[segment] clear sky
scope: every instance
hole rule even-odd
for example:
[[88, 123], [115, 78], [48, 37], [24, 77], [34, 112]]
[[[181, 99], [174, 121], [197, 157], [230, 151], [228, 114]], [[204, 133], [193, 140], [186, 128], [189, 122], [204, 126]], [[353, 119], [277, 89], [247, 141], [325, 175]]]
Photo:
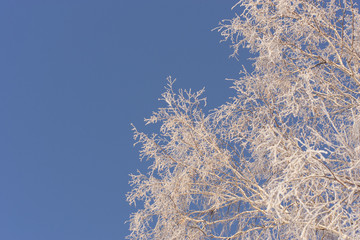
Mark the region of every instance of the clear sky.
[[161, 105], [157, 100], [162, 92], [168, 75], [178, 79], [174, 87], [198, 89], [205, 87], [209, 107], [213, 108], [225, 102], [234, 93], [229, 88], [232, 84], [224, 78], [235, 78], [248, 56], [245, 52], [239, 56], [240, 62], [230, 57], [229, 43], [219, 43], [221, 38], [216, 31], [211, 31], [221, 19], [232, 17], [235, 13], [230, 9], [237, 1], [223, 0], [100, 0], [1, 0], [0, 5], [0, 117], [0, 240], [93, 240], [122, 239], [129, 234], [128, 225], [124, 223], [133, 209], [125, 200], [125, 194], [131, 189], [128, 185], [129, 175], [137, 170], [146, 171], [146, 163], [140, 163], [138, 156], [138, 147], [134, 147], [130, 123], [134, 123], [139, 130], [150, 132], [152, 128], [143, 126], [143, 120]]

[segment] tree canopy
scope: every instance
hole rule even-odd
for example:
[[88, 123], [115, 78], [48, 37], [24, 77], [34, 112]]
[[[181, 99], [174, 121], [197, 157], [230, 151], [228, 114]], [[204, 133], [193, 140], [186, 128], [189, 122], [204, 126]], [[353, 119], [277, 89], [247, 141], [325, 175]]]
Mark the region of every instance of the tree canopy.
[[238, 79], [232, 81], [236, 93], [228, 102], [209, 112], [202, 111], [205, 100], [202, 96], [203, 90], [197, 92], [173, 90], [173, 82], [170, 78], [166, 91], [161, 98], [166, 104], [146, 120], [146, 124], [160, 123], [159, 132], [149, 135], [134, 130], [134, 137], [141, 146], [140, 157], [151, 161], [149, 172], [132, 175], [133, 190], [126, 196], [130, 203], [143, 202], [143, 207], [131, 215], [129, 239], [337, 239], [360, 239], [360, 13], [352, 0], [241, 0], [233, 8], [239, 13], [232, 19], [222, 21], [217, 29], [226, 40], [231, 42], [235, 56], [241, 47], [249, 48], [253, 56], [254, 70], [249, 73], [245, 68]]

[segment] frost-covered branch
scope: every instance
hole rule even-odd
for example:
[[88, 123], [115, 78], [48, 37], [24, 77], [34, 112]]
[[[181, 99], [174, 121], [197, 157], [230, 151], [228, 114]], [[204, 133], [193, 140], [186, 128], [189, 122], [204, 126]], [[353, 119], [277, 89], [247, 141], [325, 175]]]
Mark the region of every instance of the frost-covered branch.
[[146, 120], [147, 124], [160, 123], [159, 133], [149, 136], [134, 129], [135, 140], [142, 146], [140, 156], [151, 161], [150, 172], [131, 176], [133, 189], [127, 196], [129, 203], [143, 202], [143, 207], [131, 216], [129, 239], [356, 239], [360, 238], [360, 33], [360, 15], [354, 2], [347, 0], [242, 0], [232, 9], [240, 11], [233, 19], [221, 22], [218, 28], [225, 40], [231, 40], [235, 56], [241, 46], [248, 48], [254, 55], [254, 72], [243, 71], [241, 78], [233, 81], [236, 94], [226, 103], [209, 113], [203, 113], [202, 106], [207, 102], [202, 97], [203, 91], [174, 91], [171, 78], [162, 99], [166, 105]]

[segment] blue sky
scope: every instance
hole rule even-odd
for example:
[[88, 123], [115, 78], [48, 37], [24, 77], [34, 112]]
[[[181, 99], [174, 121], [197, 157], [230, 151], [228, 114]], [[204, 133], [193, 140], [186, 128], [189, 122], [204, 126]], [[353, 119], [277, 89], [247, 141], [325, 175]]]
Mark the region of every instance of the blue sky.
[[129, 234], [125, 221], [134, 209], [125, 202], [125, 194], [131, 189], [128, 185], [129, 174], [138, 170], [146, 171], [146, 165], [138, 160], [138, 148], [133, 145], [130, 123], [134, 123], [140, 131], [152, 131], [152, 127], [145, 127], [142, 121], [161, 105], [157, 100], [163, 91], [167, 76], [177, 77], [176, 88], [191, 88], [195, 90], [205, 87], [209, 107], [213, 108], [225, 102], [234, 93], [229, 88], [232, 84], [224, 78], [235, 78], [248, 56], [244, 50], [239, 57], [240, 61], [230, 58], [231, 51], [228, 43], [218, 43], [222, 39], [216, 31], [211, 31], [221, 19], [232, 17], [235, 13], [230, 9], [237, 1], [211, 0], [161, 0], [149, 1], [101, 0], [42, 0], [2, 0], [0, 4], [0, 112], [0, 239], [25, 240], [79, 240], [122, 239]]

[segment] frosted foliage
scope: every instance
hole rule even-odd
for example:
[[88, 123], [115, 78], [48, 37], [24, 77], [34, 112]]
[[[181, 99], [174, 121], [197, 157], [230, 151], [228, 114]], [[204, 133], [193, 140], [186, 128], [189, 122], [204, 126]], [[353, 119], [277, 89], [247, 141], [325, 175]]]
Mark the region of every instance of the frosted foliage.
[[229, 102], [206, 114], [201, 109], [206, 100], [202, 98], [203, 91], [196, 92], [186, 91], [174, 92], [171, 78], [162, 99], [166, 104], [146, 120], [147, 124], [156, 123], [160, 128], [157, 134], [149, 135], [139, 132], [134, 128], [135, 138], [141, 146], [141, 157], [150, 161], [149, 173], [132, 175], [132, 190], [126, 197], [131, 204], [141, 202], [141, 209], [131, 215], [129, 239], [334, 239], [360, 239], [360, 17], [357, 7], [352, 1], [342, 0], [311, 1], [301, 0], [241, 0], [233, 9], [239, 13], [232, 19], [222, 21], [217, 29], [225, 39], [231, 42], [235, 56], [241, 47], [249, 48], [253, 54], [254, 70], [250, 73], [243, 69], [240, 79], [233, 80], [235, 93]]

